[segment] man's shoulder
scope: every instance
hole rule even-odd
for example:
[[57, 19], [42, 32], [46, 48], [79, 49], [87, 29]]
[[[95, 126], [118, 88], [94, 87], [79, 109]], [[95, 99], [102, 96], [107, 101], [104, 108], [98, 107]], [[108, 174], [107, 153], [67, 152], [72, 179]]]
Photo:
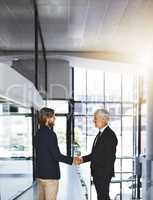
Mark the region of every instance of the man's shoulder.
[[55, 134], [54, 133], [54, 132], [47, 127], [40, 127], [37, 131], [37, 135], [40, 135], [42, 137], [49, 137]]
[[52, 138], [57, 139], [57, 136], [53, 129], [50, 129], [49, 132], [49, 137], [51, 137], [52, 139], [54, 139]]
[[37, 132], [37, 137], [41, 138], [39, 139], [44, 139], [50, 141], [50, 140], [55, 141], [57, 138], [56, 134], [53, 130], [48, 128], [47, 130], [47, 128], [43, 129], [45, 128], [40, 128]]
[[107, 129], [107, 131], [110, 133], [106, 135], [108, 136], [109, 136], [109, 137], [117, 139], [116, 133], [108, 126]]
[[111, 127], [109, 126], [107, 126], [106, 129], [108, 131], [115, 134], [115, 133]]
[[39, 128], [37, 132], [37, 133], [41, 134], [50, 132], [49, 131], [49, 129], [47, 127], [43, 126]]

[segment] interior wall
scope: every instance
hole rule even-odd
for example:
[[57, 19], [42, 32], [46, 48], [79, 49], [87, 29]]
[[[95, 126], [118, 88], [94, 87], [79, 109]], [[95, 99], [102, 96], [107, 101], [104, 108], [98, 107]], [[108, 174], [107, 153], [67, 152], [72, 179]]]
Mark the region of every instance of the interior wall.
[[[62, 60], [48, 60], [48, 72], [47, 76], [48, 80], [48, 98], [53, 99], [70, 99], [72, 96], [72, 69], [70, 66], [68, 61]], [[12, 66], [12, 67], [28, 79], [34, 83], [35, 81], [35, 69], [34, 60], [16, 60], [18, 61], [13, 61]], [[44, 64], [43, 60], [39, 60], [38, 65], [38, 88], [40, 93], [42, 97], [45, 97], [45, 77]]]

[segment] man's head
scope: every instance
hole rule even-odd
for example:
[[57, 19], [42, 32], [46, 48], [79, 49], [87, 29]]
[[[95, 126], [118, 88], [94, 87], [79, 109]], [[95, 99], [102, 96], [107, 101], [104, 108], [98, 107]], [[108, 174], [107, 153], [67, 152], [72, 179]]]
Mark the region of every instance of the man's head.
[[55, 111], [52, 109], [46, 107], [42, 108], [39, 112], [39, 123], [42, 127], [44, 125], [52, 127], [53, 126], [54, 126], [56, 118], [55, 117]]
[[95, 127], [100, 129], [101, 128], [106, 127], [104, 126], [108, 125], [109, 119], [110, 115], [109, 117], [109, 112], [107, 110], [103, 109], [97, 109], [94, 114], [94, 119]]

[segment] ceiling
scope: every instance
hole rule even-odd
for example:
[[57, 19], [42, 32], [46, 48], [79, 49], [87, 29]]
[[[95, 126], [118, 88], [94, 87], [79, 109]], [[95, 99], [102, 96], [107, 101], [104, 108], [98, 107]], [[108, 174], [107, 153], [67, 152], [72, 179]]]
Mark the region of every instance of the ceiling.
[[[37, 0], [40, 18], [45, 44], [48, 51], [53, 51], [74, 52], [98, 52], [109, 53], [110, 57], [115, 54], [124, 55], [135, 55], [140, 57], [145, 54], [152, 52], [153, 44], [153, 0]], [[34, 46], [33, 10], [32, 0], [0, 0], [0, 51], [28, 51], [33, 50]]]

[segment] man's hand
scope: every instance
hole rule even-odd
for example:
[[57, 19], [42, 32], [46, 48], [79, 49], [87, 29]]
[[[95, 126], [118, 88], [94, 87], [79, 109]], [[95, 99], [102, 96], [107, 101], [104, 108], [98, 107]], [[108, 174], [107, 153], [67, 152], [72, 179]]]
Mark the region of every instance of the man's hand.
[[73, 163], [73, 164], [78, 165], [82, 164], [83, 162], [83, 161], [82, 157], [77, 157], [79, 156], [75, 157], [74, 156]]

